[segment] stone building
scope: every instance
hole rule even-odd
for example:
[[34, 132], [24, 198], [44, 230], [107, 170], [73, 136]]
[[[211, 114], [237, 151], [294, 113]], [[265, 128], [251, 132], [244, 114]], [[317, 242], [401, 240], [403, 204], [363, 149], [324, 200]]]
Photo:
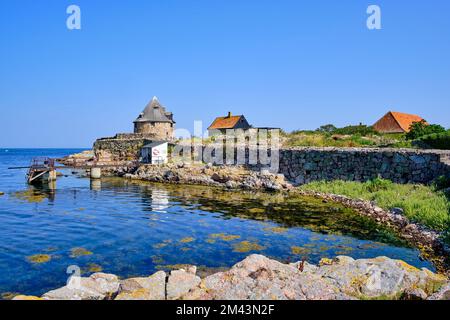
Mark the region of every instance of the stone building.
[[165, 108], [159, 102], [157, 97], [153, 97], [152, 101], [148, 104], [144, 110], [138, 117], [134, 122], [134, 133], [144, 135], [150, 138], [157, 140], [169, 141], [173, 139], [174, 135], [174, 130], [175, 122], [173, 119], [173, 115], [171, 112], [167, 112]]
[[223, 117], [217, 117], [213, 122], [208, 128], [209, 136], [214, 136], [226, 134], [226, 130], [230, 130], [240, 129], [247, 130], [253, 127], [248, 123], [248, 122], [244, 116], [242, 115], [233, 116], [230, 111], [227, 116]]
[[167, 142], [169, 143], [173, 142], [174, 136], [174, 129], [175, 123], [172, 113], [167, 111], [160, 103], [155, 96], [134, 122], [134, 133], [117, 133], [114, 137], [98, 138], [94, 144], [94, 156], [98, 163], [103, 164], [107, 164], [134, 161], [138, 161], [141, 157], [143, 147], [158, 141], [163, 143]]

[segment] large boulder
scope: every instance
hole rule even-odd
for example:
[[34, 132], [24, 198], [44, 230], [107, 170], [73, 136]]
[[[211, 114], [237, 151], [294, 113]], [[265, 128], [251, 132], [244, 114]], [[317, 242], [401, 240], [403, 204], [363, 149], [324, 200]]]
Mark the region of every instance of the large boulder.
[[160, 271], [149, 277], [143, 278], [132, 278], [121, 281], [119, 290], [119, 294], [117, 295], [116, 300], [164, 300], [165, 298], [166, 272]]
[[447, 281], [444, 276], [437, 275], [426, 269], [420, 270], [402, 261], [390, 259], [386, 257], [380, 257], [372, 259], [368, 259], [354, 260], [348, 257], [338, 257], [330, 262], [324, 263], [318, 268], [315, 274], [329, 281], [342, 292], [349, 295], [364, 299], [377, 298], [400, 298], [404, 292], [413, 289], [421, 289], [428, 295], [433, 293]]
[[450, 282], [447, 283], [447, 284], [443, 286], [440, 290], [435, 293], [428, 298], [430, 300], [445, 300], [449, 301], [450, 299]]
[[228, 272], [221, 272], [210, 276], [204, 279], [199, 287], [194, 290], [184, 297], [185, 299], [220, 300], [233, 300], [237, 299], [250, 300], [306, 300], [351, 299], [351, 297], [342, 294], [326, 281], [311, 273], [303, 273], [294, 265], [287, 265], [267, 258], [261, 255], [251, 255], [243, 261], [235, 265]]
[[102, 300], [113, 299], [117, 294], [120, 285], [118, 277], [111, 274], [99, 273], [95, 273], [88, 278], [76, 277], [75, 276], [71, 277], [69, 284], [61, 288], [48, 292], [42, 296], [47, 300]]
[[174, 300], [181, 299], [185, 295], [195, 288], [201, 283], [201, 279], [195, 274], [195, 270], [193, 269], [186, 271], [182, 269], [180, 270], [172, 271], [169, 276], [167, 283], [166, 292], [167, 296], [166, 296], [168, 300]]

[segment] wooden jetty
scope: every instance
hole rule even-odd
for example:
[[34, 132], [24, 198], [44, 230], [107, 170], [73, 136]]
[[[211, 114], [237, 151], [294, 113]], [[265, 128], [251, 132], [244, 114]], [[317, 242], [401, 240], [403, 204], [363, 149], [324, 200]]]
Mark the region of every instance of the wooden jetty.
[[55, 181], [57, 176], [56, 171], [58, 169], [78, 169], [90, 171], [90, 175], [92, 179], [97, 179], [101, 178], [101, 169], [104, 168], [127, 167], [136, 167], [140, 164], [138, 162], [134, 162], [126, 165], [109, 165], [93, 163], [80, 165], [76, 164], [72, 165], [67, 165], [57, 166], [56, 164], [57, 160], [47, 157], [37, 157], [32, 159], [31, 166], [23, 167], [11, 167], [7, 169], [28, 169], [27, 176], [27, 182], [30, 184], [34, 184], [38, 183]]
[[33, 159], [28, 171], [27, 176], [27, 182], [30, 184], [40, 182], [45, 182], [52, 181], [56, 180], [56, 174], [55, 163], [54, 159], [46, 157], [38, 157]]

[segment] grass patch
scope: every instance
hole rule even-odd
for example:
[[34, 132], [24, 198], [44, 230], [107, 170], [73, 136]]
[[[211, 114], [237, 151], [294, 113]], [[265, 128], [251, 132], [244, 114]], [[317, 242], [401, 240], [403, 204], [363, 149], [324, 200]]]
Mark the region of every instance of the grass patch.
[[350, 134], [339, 133], [340, 131], [336, 129], [335, 133], [331, 133], [315, 131], [296, 131], [289, 133], [283, 133], [281, 137], [282, 145], [285, 147], [389, 147], [396, 147], [400, 148], [407, 147], [412, 147], [411, 142], [405, 140], [404, 135], [392, 135], [367, 132], [363, 134], [359, 133], [348, 133]]
[[403, 185], [393, 183], [389, 181], [381, 179], [377, 179], [365, 183], [342, 181], [338, 180], [329, 182], [322, 181], [310, 183], [299, 188], [303, 190], [343, 195], [353, 198], [373, 201], [380, 207], [387, 210], [394, 208], [402, 208], [406, 216], [413, 221], [420, 223], [436, 230], [450, 232], [450, 204], [444, 192], [438, 190], [434, 187], [419, 185], [407, 184]]

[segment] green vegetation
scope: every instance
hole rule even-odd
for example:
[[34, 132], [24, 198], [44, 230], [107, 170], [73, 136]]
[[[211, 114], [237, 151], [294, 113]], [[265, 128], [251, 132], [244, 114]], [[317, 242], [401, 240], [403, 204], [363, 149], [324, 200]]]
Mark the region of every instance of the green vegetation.
[[307, 147], [380, 147], [403, 148], [421, 148], [450, 149], [450, 130], [446, 131], [442, 126], [434, 124], [430, 125], [425, 121], [422, 121], [411, 124], [411, 131], [405, 134], [385, 134], [376, 132], [372, 126], [361, 125], [354, 125], [338, 128], [332, 124], [326, 124], [314, 131], [309, 130], [298, 130], [290, 133], [282, 132], [282, 142], [284, 147], [298, 147], [302, 146]]
[[450, 188], [450, 178], [445, 176], [440, 176], [440, 177], [436, 179], [435, 184], [435, 188], [439, 189], [437, 190], [442, 190]]
[[282, 133], [282, 142], [285, 147], [307, 146], [312, 147], [411, 147], [411, 142], [406, 140], [403, 134], [381, 134], [376, 132], [373, 127], [360, 124], [360, 125], [349, 126], [341, 128], [338, 128], [331, 124], [327, 124], [314, 131], [302, 131], [300, 130], [289, 133]]
[[445, 133], [446, 132], [445, 128], [439, 125], [433, 124], [429, 125], [425, 120], [421, 120], [423, 121], [413, 123], [410, 127], [410, 132], [409, 132], [405, 135], [406, 139], [411, 140], [415, 140], [428, 135], [435, 134]]
[[409, 184], [403, 185], [392, 183], [391, 181], [380, 179], [376, 179], [365, 183], [340, 181], [325, 182], [323, 181], [310, 183], [301, 187], [301, 189], [305, 190], [344, 195], [350, 197], [357, 199], [361, 198], [365, 200], [373, 201], [379, 206], [387, 210], [394, 208], [402, 208], [406, 216], [412, 220], [437, 230], [450, 232], [450, 204], [447, 197], [443, 191], [439, 190], [437, 185], [433, 186], [415, 185]]
[[448, 130], [448, 131], [440, 133], [435, 133], [427, 135], [421, 137], [416, 140], [418, 143], [434, 149], [450, 150], [450, 130]]

